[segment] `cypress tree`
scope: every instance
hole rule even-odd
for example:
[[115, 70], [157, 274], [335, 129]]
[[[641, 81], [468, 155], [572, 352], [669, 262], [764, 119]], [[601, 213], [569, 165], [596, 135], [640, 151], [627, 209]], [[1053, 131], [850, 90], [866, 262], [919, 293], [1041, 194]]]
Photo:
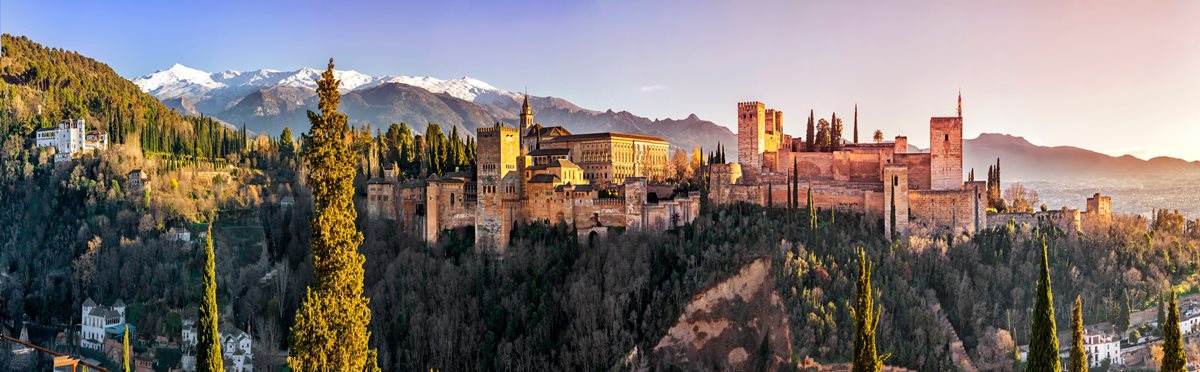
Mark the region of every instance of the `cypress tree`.
[[1077, 296], [1072, 315], [1072, 348], [1070, 354], [1070, 372], [1088, 372], [1088, 365], [1087, 356], [1084, 349], [1083, 336], [1084, 338], [1084, 327], [1082, 317], [1082, 308], [1080, 296]]
[[889, 222], [890, 226], [890, 239], [895, 240], [897, 236], [897, 216], [895, 198], [895, 184], [890, 182], [889, 181], [891, 190], [890, 199], [890, 218]]
[[853, 125], [853, 140], [855, 144], [859, 143], [858, 129], [857, 110], [857, 104], [855, 104], [854, 112]]
[[815, 208], [811, 180], [808, 184], [807, 201], [807, 205], [809, 221], [809, 225], [810, 239], [809, 244], [815, 244], [817, 236], [817, 212]]
[[1028, 359], [1028, 371], [1050, 371], [1055, 372], [1062, 371], [1059, 356], [1059, 343], [1057, 339], [1052, 295], [1046, 243], [1043, 237], [1042, 246], [1041, 276], [1037, 286], [1037, 296], [1033, 316], [1030, 337], [1031, 341]]
[[888, 355], [877, 356], [875, 334], [879, 320], [879, 312], [875, 307], [871, 284], [872, 263], [867, 259], [864, 249], [858, 248], [860, 271], [856, 286], [857, 293], [855, 303], [852, 312], [855, 322], [855, 330], [853, 342], [852, 372], [881, 372], [883, 361]]
[[357, 251], [364, 236], [355, 227], [356, 212], [352, 201], [355, 157], [348, 139], [347, 117], [337, 110], [341, 97], [338, 91], [339, 81], [334, 78], [332, 58], [318, 83], [319, 113], [307, 112], [311, 127], [304, 139], [303, 159], [309, 171], [305, 176], [313, 195], [312, 240], [313, 281], [297, 313], [295, 323], [291, 330], [291, 344], [287, 361], [291, 371], [363, 371], [367, 366], [376, 367], [375, 361], [367, 361], [376, 354], [367, 346], [371, 334], [367, 329], [371, 316], [367, 298], [363, 294], [363, 264], [366, 258]]
[[124, 328], [123, 353], [123, 367], [125, 372], [131, 372], [132, 370], [130, 364], [130, 356], [129, 337], [128, 324], [126, 324]]
[[806, 133], [806, 151], [810, 152], [814, 151], [814, 111], [810, 109], [810, 115], [807, 122]]
[[1179, 326], [1179, 313], [1175, 293], [1173, 289], [1170, 294], [1166, 320], [1162, 325], [1162, 330], [1164, 339], [1163, 344], [1163, 358], [1160, 371], [1168, 372], [1187, 371], [1186, 367], [1187, 359], [1183, 349], [1181, 332]]
[[204, 252], [205, 258], [202, 274], [202, 297], [198, 311], [199, 318], [197, 330], [196, 370], [200, 372], [224, 372], [223, 361], [223, 355], [218, 330], [219, 316], [216, 298], [215, 267], [215, 256], [212, 241], [212, 225], [210, 224], [206, 235]]

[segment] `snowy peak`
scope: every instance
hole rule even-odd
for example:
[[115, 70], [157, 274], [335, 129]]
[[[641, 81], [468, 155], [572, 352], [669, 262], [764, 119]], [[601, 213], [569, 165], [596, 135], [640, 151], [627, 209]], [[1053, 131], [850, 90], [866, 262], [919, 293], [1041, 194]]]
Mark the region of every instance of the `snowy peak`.
[[[211, 73], [176, 64], [170, 68], [133, 79], [134, 83], [144, 91], [160, 99], [184, 98], [196, 101], [214, 97], [225, 97], [228, 101], [262, 88], [281, 86], [314, 89], [323, 70], [306, 67], [292, 71], [283, 71], [264, 69], [244, 72], [233, 70]], [[402, 83], [422, 88], [434, 93], [440, 93], [480, 104], [504, 104], [520, 97], [517, 93], [501, 90], [485, 82], [465, 76], [459, 79], [446, 80], [429, 77], [407, 76], [372, 76], [352, 70], [334, 70], [334, 76], [342, 82], [339, 88], [343, 93], [377, 86], [386, 83]]]

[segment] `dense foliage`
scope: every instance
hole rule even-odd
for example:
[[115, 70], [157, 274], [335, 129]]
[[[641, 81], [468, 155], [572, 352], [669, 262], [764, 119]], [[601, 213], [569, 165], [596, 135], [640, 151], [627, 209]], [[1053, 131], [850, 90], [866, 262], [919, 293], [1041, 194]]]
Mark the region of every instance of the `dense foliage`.
[[366, 366], [375, 364], [374, 351], [368, 348], [370, 333], [367, 328], [371, 318], [368, 299], [363, 296], [363, 264], [366, 258], [357, 251], [363, 237], [355, 225], [356, 213], [353, 202], [355, 170], [353, 166], [354, 153], [346, 135], [349, 131], [346, 116], [337, 110], [341, 97], [338, 91], [340, 81], [333, 77], [334, 62], [330, 59], [327, 69], [318, 82], [319, 112], [307, 112], [312, 127], [304, 137], [306, 146], [303, 155], [307, 170], [307, 184], [312, 191], [314, 214], [310, 223], [312, 228], [311, 255], [313, 266], [313, 279], [291, 330], [288, 364], [293, 371], [363, 371]]

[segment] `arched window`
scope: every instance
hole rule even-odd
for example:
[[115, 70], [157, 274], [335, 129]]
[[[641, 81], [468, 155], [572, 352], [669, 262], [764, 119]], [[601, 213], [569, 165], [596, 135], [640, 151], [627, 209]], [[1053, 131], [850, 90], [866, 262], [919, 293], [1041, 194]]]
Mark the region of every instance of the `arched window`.
[[452, 192], [450, 195], [450, 206], [452, 209], [455, 205], [455, 196]]

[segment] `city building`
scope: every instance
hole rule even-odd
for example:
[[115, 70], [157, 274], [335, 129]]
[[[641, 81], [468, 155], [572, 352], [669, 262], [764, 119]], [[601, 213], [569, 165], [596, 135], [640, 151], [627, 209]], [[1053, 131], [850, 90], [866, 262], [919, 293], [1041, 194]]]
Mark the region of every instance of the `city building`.
[[[742, 102], [737, 105], [738, 135], [738, 163], [710, 165], [710, 197], [714, 204], [748, 203], [762, 205], [784, 206], [790, 195], [798, 195], [800, 207], [807, 207], [805, 195], [812, 189], [815, 207], [858, 212], [884, 219], [885, 234], [891, 236], [893, 226], [898, 234], [907, 234], [912, 223], [971, 234], [987, 225], [987, 183], [982, 181], [963, 181], [961, 97], [957, 116], [931, 118], [929, 126], [930, 152], [910, 152], [906, 137], [898, 136], [893, 142], [859, 143], [836, 135], [827, 143], [808, 146], [807, 138], [791, 137], [782, 133], [782, 112], [770, 109], [760, 102]], [[856, 112], [854, 127], [858, 128]]]
[[[225, 370], [232, 372], [252, 372], [254, 355], [252, 350], [253, 340], [249, 334], [231, 325], [223, 324], [219, 327], [219, 339]], [[182, 331], [180, 347], [182, 352], [181, 367], [182, 371], [196, 371], [196, 348], [198, 344], [196, 325], [195, 320], [185, 318], [182, 322]]]
[[80, 119], [75, 120], [64, 120], [59, 122], [56, 128], [40, 129], [36, 131], [35, 143], [37, 147], [46, 147], [55, 149], [54, 158], [55, 162], [71, 160], [81, 154], [97, 150], [103, 150], [107, 148], [108, 142], [107, 134], [98, 130], [86, 130], [85, 120]]

